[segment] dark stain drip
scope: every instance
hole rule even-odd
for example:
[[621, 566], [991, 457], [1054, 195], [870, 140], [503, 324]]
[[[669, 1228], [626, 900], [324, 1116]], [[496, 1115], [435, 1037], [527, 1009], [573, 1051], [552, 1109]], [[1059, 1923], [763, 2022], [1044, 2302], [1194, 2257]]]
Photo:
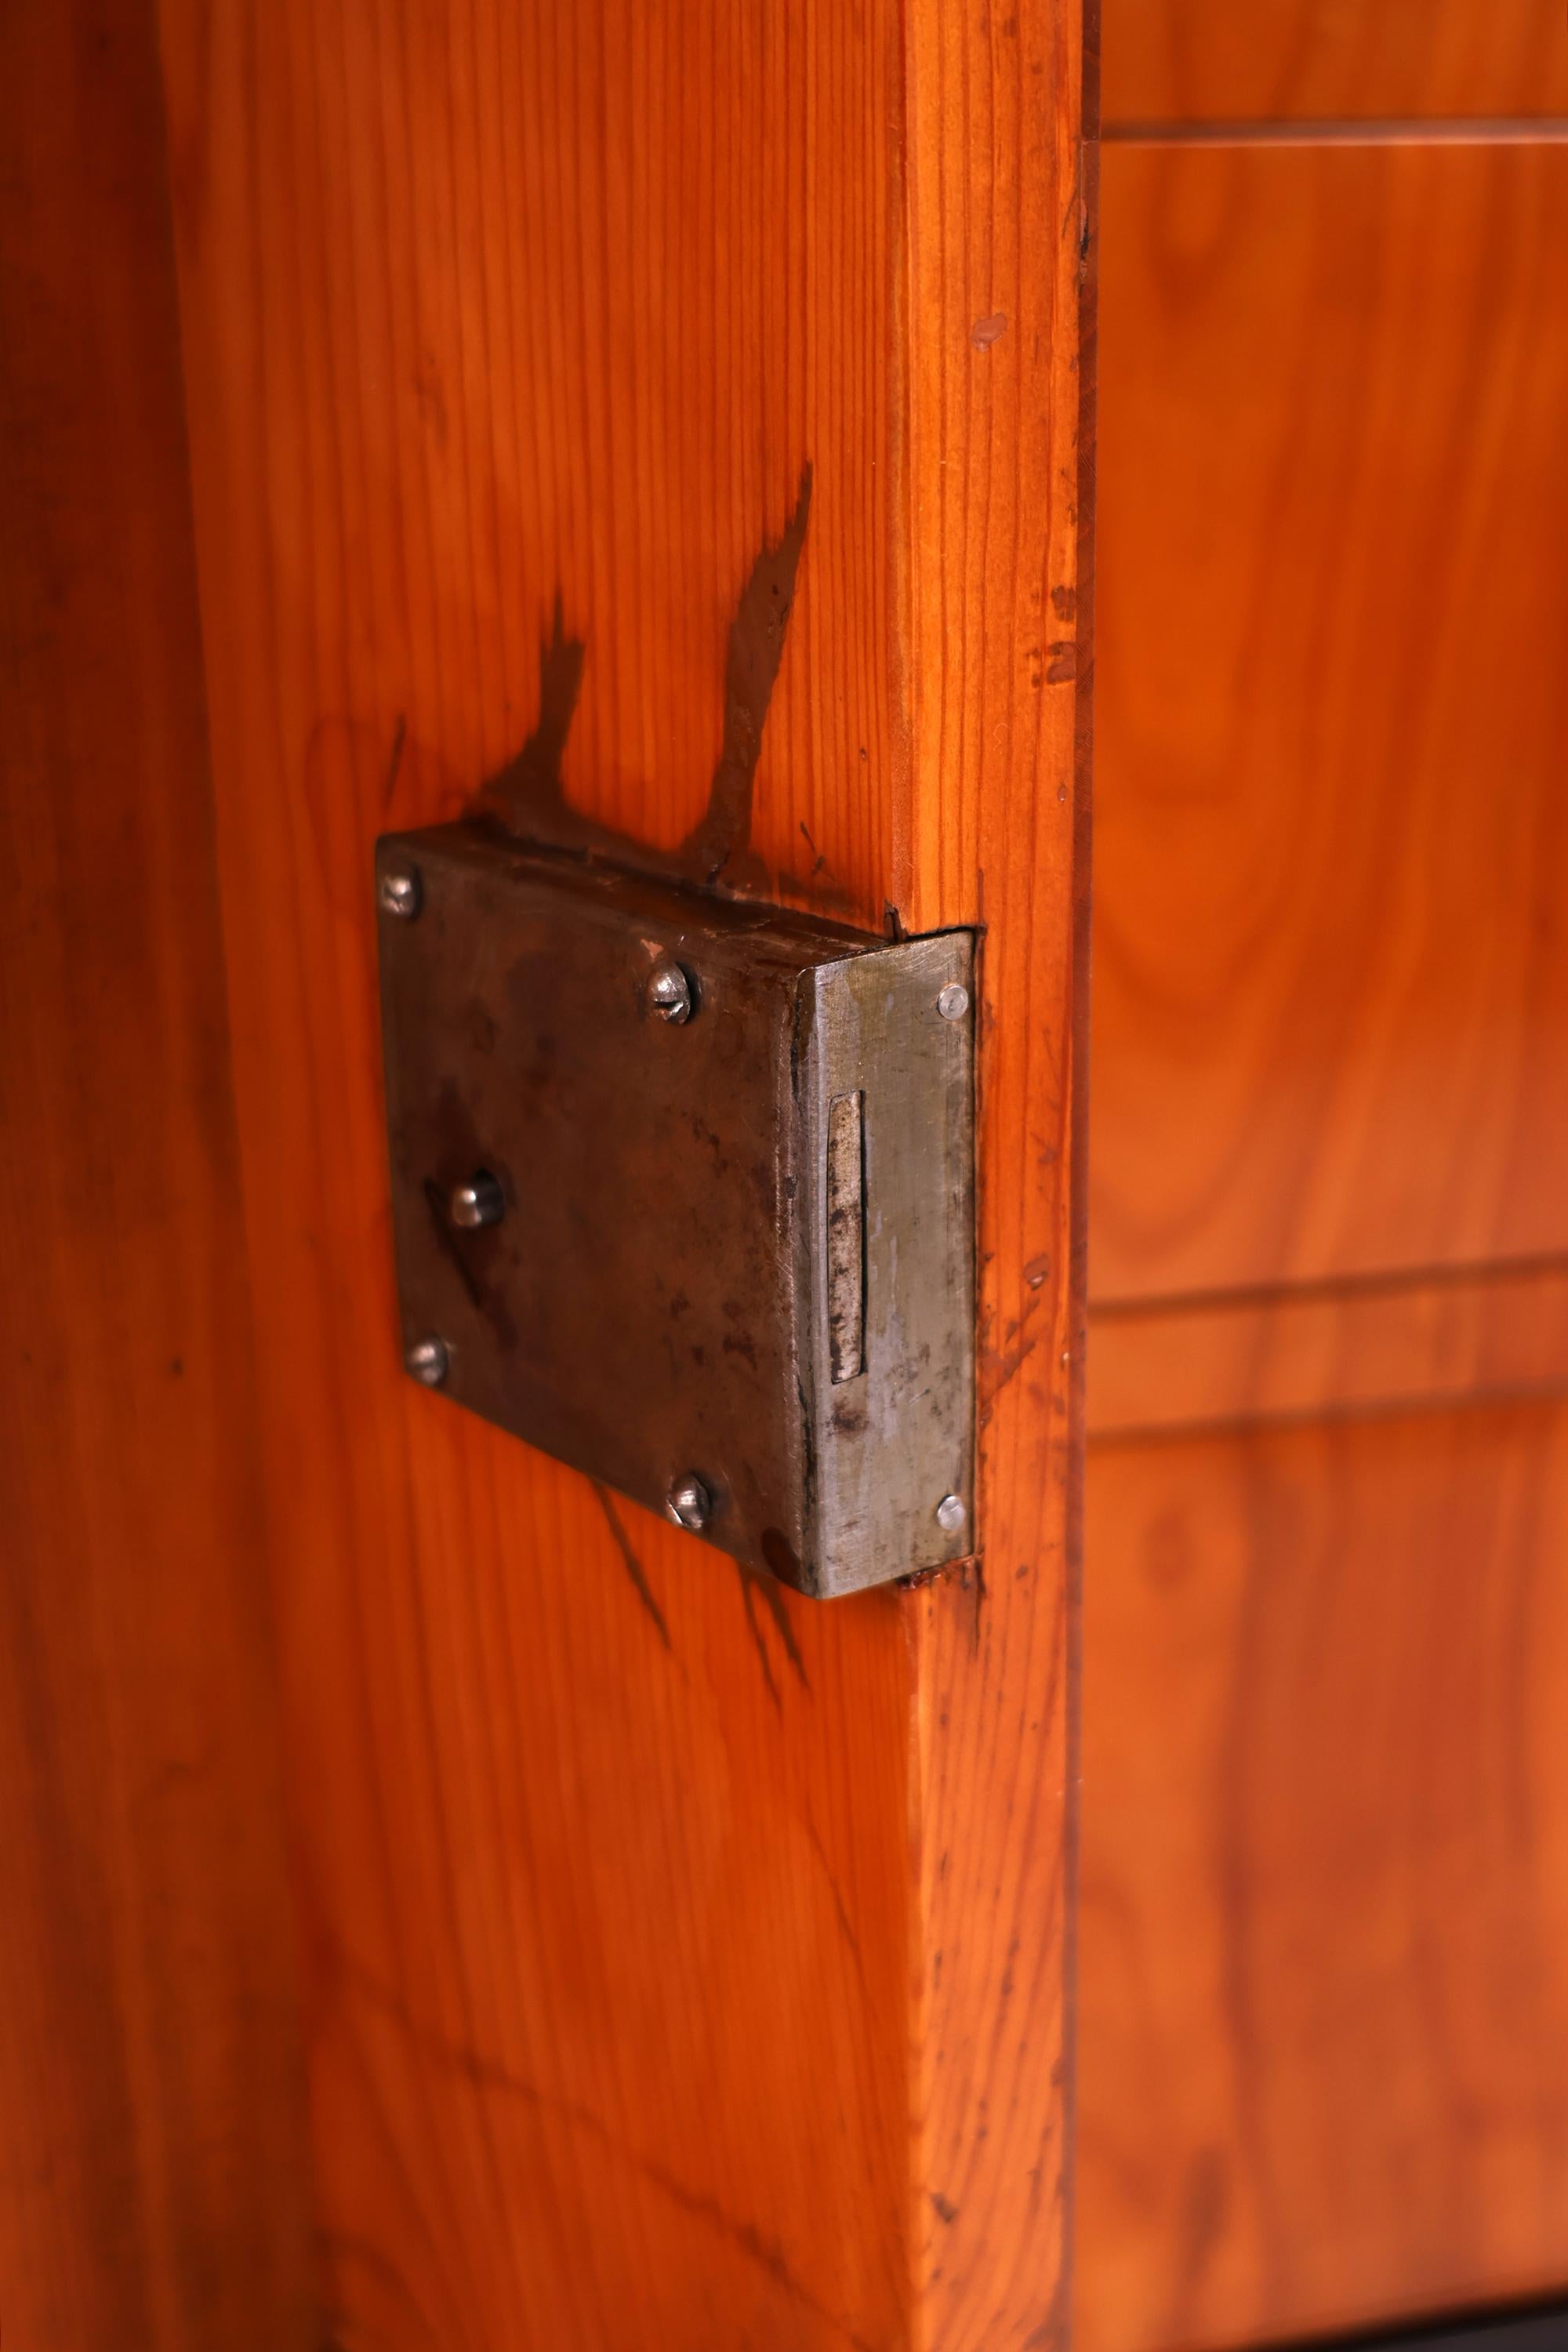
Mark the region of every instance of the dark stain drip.
[[609, 1494], [599, 1481], [592, 1481], [593, 1486], [625, 1567], [642, 1604], [652, 1619], [666, 1650], [670, 1651], [672, 1647], [666, 1620], [647, 1580], [637, 1555], [628, 1538]]
[[746, 1613], [770, 1696], [776, 1705], [782, 1704], [764, 1634], [756, 1614], [755, 1601], [758, 1595], [769, 1612], [787, 1658], [805, 1690], [811, 1688], [784, 1595], [776, 1578], [799, 1577], [799, 1564], [788, 1542], [777, 1528], [763, 1530], [760, 1543], [772, 1574], [766, 1576], [742, 1561], [736, 1561]]
[[782, 661], [809, 513], [813, 471], [808, 462], [803, 468], [795, 509], [778, 543], [764, 543], [742, 593], [731, 628], [726, 666], [723, 744], [711, 783], [707, 813], [677, 853], [693, 880], [710, 887], [748, 846], [751, 836], [754, 784], [768, 709]]
[[753, 1587], [763, 1581], [757, 1572], [738, 1561], [737, 1569], [741, 1579], [744, 1608], [768, 1693], [776, 1707], [782, 1707], [782, 1702], [764, 1637], [755, 1614], [752, 1594]]
[[742, 590], [728, 636], [722, 744], [703, 817], [674, 851], [660, 851], [574, 808], [564, 796], [563, 760], [581, 689], [585, 649], [582, 640], [565, 635], [562, 596], [557, 592], [551, 636], [540, 646], [541, 703], [538, 723], [518, 753], [480, 788], [469, 814], [526, 842], [572, 852], [585, 858], [728, 893], [792, 898], [829, 907], [847, 905], [849, 897], [830, 881], [819, 855], [808, 880], [784, 871], [775, 877], [750, 850], [755, 781], [768, 709], [781, 667], [809, 515], [813, 471], [808, 462], [802, 470], [795, 505], [779, 541], [764, 543]]
[[564, 635], [563, 596], [556, 591], [552, 635], [540, 647], [541, 701], [538, 721], [518, 753], [482, 788], [479, 799], [479, 811], [498, 816], [510, 831], [563, 845], [587, 845], [600, 829], [571, 810], [565, 801], [563, 782], [563, 756], [581, 689], [585, 650], [583, 641]]
[[399, 713], [396, 719], [392, 749], [384, 792], [384, 811], [390, 811], [395, 791], [406, 741], [407, 730], [405, 714]]

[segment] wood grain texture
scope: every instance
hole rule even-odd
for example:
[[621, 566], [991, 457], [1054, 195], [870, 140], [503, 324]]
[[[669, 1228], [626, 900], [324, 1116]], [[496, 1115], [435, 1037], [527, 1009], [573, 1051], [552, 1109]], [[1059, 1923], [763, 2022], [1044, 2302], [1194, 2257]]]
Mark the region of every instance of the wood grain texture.
[[[877, 924], [974, 912], [983, 851], [1039, 823], [1037, 930], [1004, 885], [986, 991], [1033, 1023], [1040, 1150], [1021, 1155], [1026, 1106], [999, 1085], [988, 1147], [992, 1314], [1010, 1315], [1027, 1247], [1050, 1253], [1041, 1328], [1066, 1318], [1066, 1162], [1074, 687], [1040, 655], [1039, 605], [1072, 580], [1077, 275], [1022, 285], [1026, 235], [1078, 245], [1073, 10], [981, 28], [891, 6], [520, 7], [474, 0], [398, 19], [301, 2], [220, 12], [165, 0], [163, 24], [247, 1221], [262, 1343], [261, 1427], [275, 1509], [288, 1733], [310, 1933], [313, 2137], [339, 2336], [394, 2346], [867, 2346], [1046, 2344], [1059, 2312], [1067, 1431], [1051, 1382], [1018, 1382], [987, 1455], [986, 1528], [1029, 1580], [980, 1639], [973, 1577], [811, 1609], [411, 1388], [396, 1371], [367, 855], [377, 830], [454, 814], [486, 785], [667, 850], [725, 817], [727, 847], [779, 893]], [[995, 1886], [984, 1926], [935, 1984], [938, 1843], [963, 1831]], [[984, 575], [942, 468], [957, 461], [1000, 530], [995, 642], [966, 614], [951, 651], [937, 628]], [[729, 647], [739, 601], [785, 544], [799, 547], [761, 697]], [[958, 197], [996, 205], [997, 254]]]
[[1104, 44], [1106, 124], [1239, 120], [1534, 117], [1568, 114], [1568, 26], [1558, 0], [1499, 0], [1481, 9], [1464, 0], [1273, 0], [1262, 7], [1243, 0], [1106, 0]]
[[1568, 476], [1559, 459], [1568, 387], [1568, 313], [1557, 292], [1568, 219], [1568, 148], [1108, 152], [1105, 182], [1100, 777], [1096, 944], [1092, 1288], [1107, 1300], [1552, 1253], [1568, 1243], [1568, 1096], [1557, 1079], [1568, 1045], [1568, 936], [1560, 913], [1568, 808], [1560, 782], [1568, 721]]
[[1568, 1393], [1568, 1265], [1560, 1260], [1363, 1280], [1318, 1289], [1242, 1292], [1099, 1310], [1089, 1320], [1094, 1375], [1089, 1389], [1087, 1427], [1090, 1438], [1465, 1401], [1473, 1398]]
[[981, 1553], [955, 1592], [951, 1574], [910, 1599], [916, 1675], [917, 2009], [915, 2044], [922, 2345], [951, 2352], [1065, 2346], [1069, 2330], [1070, 1932], [1082, 1391], [1084, 1119], [1091, 605], [1096, 18], [1033, 4], [1004, 17], [921, 0], [910, 11], [908, 397], [910, 781], [903, 802], [915, 924], [983, 919], [979, 1154]]
[[1087, 1594], [1079, 2342], [1082, 2352], [1242, 2344], [1559, 2287], [1568, 2270], [1568, 2084], [1558, 2058], [1568, 2034], [1568, 1788], [1560, 1728], [1568, 1655], [1568, 1422], [1560, 1405], [1458, 1412], [1090, 1451]]
[[6, 10], [0, 31], [0, 855], [9, 903], [0, 935], [0, 1223], [5, 1306], [0, 1402], [0, 2251], [5, 2341], [48, 2352], [304, 2352], [321, 2340], [307, 2207], [304, 2078], [284, 1861], [247, 1286], [244, 1269], [155, 25], [135, 0], [78, 0], [51, 10]]

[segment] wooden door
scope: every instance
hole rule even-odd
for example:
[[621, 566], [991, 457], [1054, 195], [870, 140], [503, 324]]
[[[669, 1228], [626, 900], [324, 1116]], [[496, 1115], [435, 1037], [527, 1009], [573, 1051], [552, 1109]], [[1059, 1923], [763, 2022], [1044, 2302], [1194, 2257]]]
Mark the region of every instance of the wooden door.
[[1121, 0], [1107, 8], [1099, 739], [1086, 1672], [1079, 2339], [1085, 2352], [1245, 2345], [1568, 2288], [1568, 1755], [1560, 1734], [1568, 1668], [1568, 533], [1562, 427], [1568, 406], [1568, 30], [1556, 3], [1273, 6]]
[[[1088, 362], [1094, 176], [1078, 0], [959, 11], [921, 0], [367, 5], [367, 0], [78, 0], [5, 23], [5, 463], [23, 526], [6, 550], [8, 873], [22, 915], [5, 929], [9, 1387], [0, 1431], [12, 1476], [0, 2004], [7, 2323], [28, 2346], [713, 2347], [1037, 2347], [1065, 2339], [1086, 854]], [[456, 815], [520, 757], [546, 793], [652, 846], [715, 817], [732, 879], [873, 929], [982, 925], [980, 1540], [968, 1566], [916, 1587], [811, 1607], [411, 1385], [398, 1369], [384, 1169], [369, 847], [381, 830]], [[726, 653], [738, 604], [759, 573], [779, 589], [776, 676], [736, 712]]]

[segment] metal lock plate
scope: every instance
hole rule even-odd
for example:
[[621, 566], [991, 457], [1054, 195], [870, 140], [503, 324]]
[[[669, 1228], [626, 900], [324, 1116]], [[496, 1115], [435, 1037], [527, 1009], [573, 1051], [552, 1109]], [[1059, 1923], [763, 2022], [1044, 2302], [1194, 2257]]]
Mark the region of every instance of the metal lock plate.
[[481, 1415], [809, 1594], [835, 1595], [963, 1557], [971, 1549], [973, 1322], [972, 935], [959, 930], [892, 944], [755, 903], [719, 899], [456, 825], [381, 840], [376, 875], [394, 1223], [405, 1349], [410, 1370]]

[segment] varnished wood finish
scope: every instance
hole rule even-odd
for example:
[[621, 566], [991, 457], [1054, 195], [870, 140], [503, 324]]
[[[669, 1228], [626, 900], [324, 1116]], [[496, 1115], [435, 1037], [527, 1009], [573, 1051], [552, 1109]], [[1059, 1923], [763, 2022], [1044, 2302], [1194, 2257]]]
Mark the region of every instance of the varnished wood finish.
[[[1044, 2347], [1061, 2336], [1070, 1464], [1068, 1181], [1073, 1080], [1079, 56], [1071, 5], [960, 21], [939, 8], [500, 6], [481, 0], [395, 19], [340, 5], [205, 9], [165, 0], [163, 25], [240, 1120], [294, 1802], [310, 1941], [314, 2141], [333, 2305], [345, 2340], [482, 2346]], [[982, 1496], [988, 1572], [813, 1609], [603, 1496], [399, 1377], [386, 1220], [367, 850], [376, 830], [453, 814], [499, 773], [535, 808], [570, 806], [647, 844], [711, 836], [782, 893], [879, 926], [986, 916], [985, 1292], [996, 1362]], [[726, 664], [731, 623], [764, 548], [800, 550], [771, 700]]]
[[1383, 1411], [1475, 1396], [1568, 1395], [1568, 1264], [1559, 1261], [1363, 1280], [1322, 1288], [1228, 1293], [1097, 1311], [1090, 1323], [1094, 1376], [1088, 1393], [1088, 1431], [1091, 1438], [1348, 1412]]
[[1082, 2352], [1257, 2342], [1555, 2288], [1568, 2265], [1568, 1783], [1560, 1729], [1568, 1659], [1568, 1429], [1560, 1405], [1440, 1413], [1091, 1451], [1086, 1672], [1079, 2341]]
[[68, 6], [8, 9], [0, 26], [0, 863], [7, 901], [0, 935], [0, 2320], [7, 2345], [50, 2352], [312, 2352], [322, 2339], [309, 2231], [304, 2088], [279, 1810], [248, 1290], [244, 1265], [156, 42], [151, 11], [121, 0], [72, 0]]
[[1491, 118], [1568, 115], [1568, 24], [1558, 0], [1106, 0], [1104, 30], [1105, 112], [1108, 128], [1126, 123], [1396, 118]]
[[[1489, 1391], [1560, 1386], [1568, 1150], [1563, 761], [1568, 743], [1568, 492], [1560, 454], [1568, 346], [1556, 262], [1568, 225], [1568, 149], [1561, 144], [1268, 144], [1278, 119], [1220, 146], [1110, 147], [1106, 165], [1092, 1241], [1091, 1453], [1088, 1516], [1079, 2327], [1083, 2352], [1247, 2345], [1561, 2286], [1568, 2273], [1568, 2071], [1558, 2062], [1568, 1993], [1568, 1774], [1552, 1733], [1568, 1666], [1560, 1589], [1568, 1442], [1561, 1404], [1487, 1402]], [[1373, 9], [1185, 12], [1182, 82], [1119, 83], [1116, 19], [1107, 32], [1117, 108], [1148, 115], [1384, 114], [1552, 103], [1545, 60], [1524, 94], [1497, 82], [1525, 15]], [[1157, 79], [1171, 62], [1152, 37], [1135, 68]], [[1461, 74], [1458, 37], [1489, 45]]]
[[1568, 814], [1561, 777], [1568, 728], [1568, 481], [1560, 438], [1568, 403], [1568, 309], [1557, 296], [1568, 230], [1568, 148], [1106, 151], [1100, 568], [1112, 586], [1101, 630], [1100, 821], [1097, 848], [1093, 1291], [1106, 1299], [1536, 1255], [1568, 1244], [1568, 1092], [1559, 1081], [1568, 1025], [1568, 932], [1560, 917]]
[[1085, 962], [1087, 959], [1095, 148], [1078, 146], [1079, 89], [1095, 121], [1095, 29], [1070, 8], [1032, 5], [1003, 16], [916, 0], [909, 15], [908, 625], [907, 774], [895, 804], [915, 927], [982, 920], [979, 1392], [982, 1560], [912, 1596], [917, 2004], [914, 2033], [921, 2346], [942, 2352], [1066, 2346], [1069, 2326], [1070, 1801], [1076, 1773], [1077, 1608], [1082, 1390]]

